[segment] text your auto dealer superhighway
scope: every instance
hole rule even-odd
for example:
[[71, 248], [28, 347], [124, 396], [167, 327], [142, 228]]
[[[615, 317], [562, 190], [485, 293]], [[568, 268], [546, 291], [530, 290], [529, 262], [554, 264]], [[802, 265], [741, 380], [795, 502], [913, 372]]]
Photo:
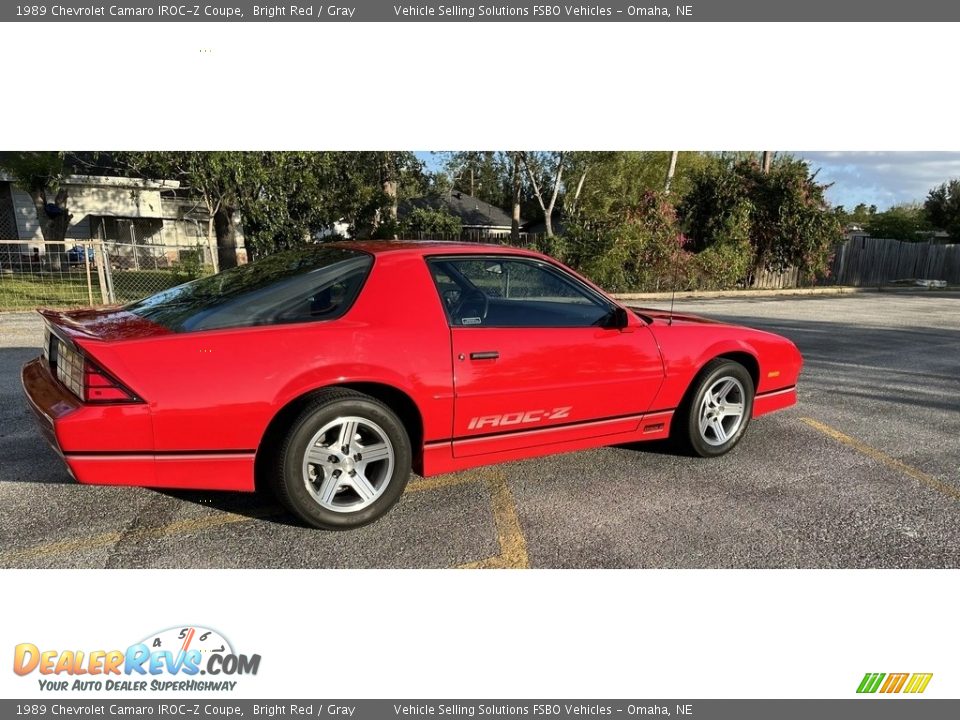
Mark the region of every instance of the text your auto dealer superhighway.
[[115, 5], [90, 5], [70, 7], [54, 4], [49, 7], [51, 16], [66, 18], [109, 17], [169, 17], [200, 16], [229, 18], [230, 17], [242, 17], [243, 13], [240, 8], [208, 5], [189, 5], [161, 4], [149, 7], [127, 7]]

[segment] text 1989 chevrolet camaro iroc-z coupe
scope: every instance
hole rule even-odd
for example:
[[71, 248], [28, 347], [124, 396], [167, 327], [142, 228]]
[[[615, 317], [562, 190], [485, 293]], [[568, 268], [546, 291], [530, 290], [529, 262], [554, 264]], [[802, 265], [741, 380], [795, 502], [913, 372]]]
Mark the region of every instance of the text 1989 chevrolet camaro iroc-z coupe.
[[427, 476], [498, 462], [605, 445], [674, 437], [699, 456], [719, 456], [738, 444], [751, 418], [794, 404], [802, 358], [792, 342], [772, 334], [683, 315], [627, 310], [586, 280], [546, 256], [518, 249], [473, 244], [396, 242], [337, 242], [285, 252], [165, 291], [121, 308], [66, 312], [40, 311], [47, 325], [42, 355], [22, 368], [23, 387], [43, 429], [79, 483], [252, 491], [258, 478], [270, 482], [285, 505], [309, 525], [345, 529], [369, 522], [384, 514], [401, 496], [411, 470]]

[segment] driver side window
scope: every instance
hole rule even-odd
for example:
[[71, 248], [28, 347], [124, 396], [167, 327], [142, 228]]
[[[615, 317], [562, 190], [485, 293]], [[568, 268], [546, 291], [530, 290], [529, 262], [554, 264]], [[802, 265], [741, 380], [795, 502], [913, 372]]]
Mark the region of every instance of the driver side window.
[[461, 256], [428, 259], [429, 266], [452, 327], [585, 327], [602, 325], [608, 318], [613, 307], [595, 292], [561, 270], [541, 260], [492, 255], [483, 257]]

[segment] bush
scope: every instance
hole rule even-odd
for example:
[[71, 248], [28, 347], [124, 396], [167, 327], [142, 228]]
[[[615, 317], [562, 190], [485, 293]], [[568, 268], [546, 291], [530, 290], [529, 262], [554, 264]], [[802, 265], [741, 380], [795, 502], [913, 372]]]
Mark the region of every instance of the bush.
[[702, 290], [729, 289], [745, 283], [750, 271], [753, 259], [753, 249], [749, 240], [750, 218], [750, 207], [748, 203], [739, 203], [727, 214], [715, 220], [713, 224], [714, 242], [693, 255], [684, 284], [687, 290]]
[[180, 284], [197, 279], [205, 273], [205, 267], [203, 263], [204, 255], [204, 249], [202, 245], [198, 244], [194, 249], [180, 251], [179, 260], [171, 266], [170, 274], [175, 282], [174, 284]]
[[[715, 164], [696, 173], [677, 210], [694, 250], [701, 253], [718, 246], [717, 255], [739, 263], [746, 241], [751, 249], [746, 275], [753, 275], [765, 269], [776, 270], [795, 267], [805, 274], [821, 273], [826, 270], [833, 246], [842, 236], [840, 220], [830, 209], [824, 195], [827, 186], [817, 183], [805, 162], [788, 157], [776, 159], [769, 172], [764, 173], [757, 162], [749, 160]], [[716, 263], [707, 257], [702, 263], [717, 268]], [[735, 272], [731, 267], [728, 277]]]
[[914, 242], [925, 239], [924, 233], [931, 229], [923, 208], [918, 205], [898, 205], [887, 210], [873, 215], [866, 223], [866, 230], [873, 238], [883, 238]]
[[686, 239], [680, 232], [675, 211], [662, 195], [652, 191], [644, 194], [634, 207], [627, 208], [616, 217], [590, 218], [581, 215], [570, 222], [562, 246], [564, 260], [590, 277], [599, 285], [612, 292], [653, 291], [671, 289], [676, 281], [686, 276], [692, 255], [685, 249]]
[[414, 235], [422, 233], [442, 235], [460, 235], [462, 228], [462, 222], [460, 218], [453, 215], [444, 209], [435, 209], [418, 207], [411, 210], [399, 225], [399, 236]]

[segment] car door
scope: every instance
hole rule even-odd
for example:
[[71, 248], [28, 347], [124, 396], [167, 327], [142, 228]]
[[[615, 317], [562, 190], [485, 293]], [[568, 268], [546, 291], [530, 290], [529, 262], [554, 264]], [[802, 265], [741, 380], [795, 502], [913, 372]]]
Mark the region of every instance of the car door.
[[614, 304], [557, 266], [535, 258], [502, 255], [462, 256], [429, 259], [431, 270], [446, 307], [451, 328], [454, 382], [453, 454], [458, 458], [635, 431], [664, 379], [663, 368], [656, 342], [643, 321], [629, 313], [625, 327], [613, 327]]

